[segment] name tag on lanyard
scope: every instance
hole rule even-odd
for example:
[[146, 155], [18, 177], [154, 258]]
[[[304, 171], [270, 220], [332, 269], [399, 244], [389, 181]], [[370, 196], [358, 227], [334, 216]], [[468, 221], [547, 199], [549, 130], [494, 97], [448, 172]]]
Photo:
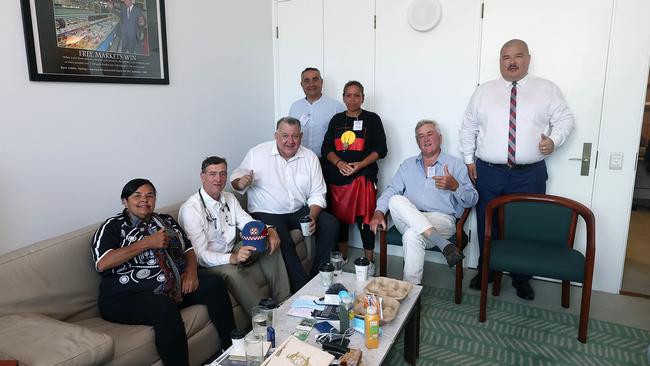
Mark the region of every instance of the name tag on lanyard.
[[432, 177], [436, 176], [436, 166], [434, 165], [430, 166], [428, 166], [426, 170], [426, 177], [429, 178], [434, 178]]

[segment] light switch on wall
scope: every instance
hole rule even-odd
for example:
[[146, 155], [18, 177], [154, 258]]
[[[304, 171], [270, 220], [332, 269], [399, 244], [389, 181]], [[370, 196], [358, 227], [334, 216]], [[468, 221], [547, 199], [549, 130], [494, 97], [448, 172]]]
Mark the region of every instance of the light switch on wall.
[[609, 169], [612, 170], [622, 170], [623, 166], [623, 153], [618, 152], [617, 152], [610, 153]]

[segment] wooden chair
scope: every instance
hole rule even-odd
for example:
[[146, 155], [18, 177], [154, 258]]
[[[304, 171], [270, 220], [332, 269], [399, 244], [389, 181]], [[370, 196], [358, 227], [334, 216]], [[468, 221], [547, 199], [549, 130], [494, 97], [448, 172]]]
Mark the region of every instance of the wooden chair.
[[[565, 308], [569, 307], [570, 281], [578, 282], [583, 284], [578, 336], [579, 342], [586, 343], [595, 254], [595, 221], [593, 213], [587, 207], [570, 199], [556, 196], [539, 194], [512, 194], [499, 197], [489, 202], [486, 211], [486, 223], [482, 270], [482, 282], [479, 321], [486, 322], [486, 312], [488, 275], [490, 270], [495, 271], [493, 290], [493, 296], [499, 296], [502, 272], [520, 273], [562, 280], [561, 304]], [[573, 248], [577, 224], [579, 215], [586, 223], [586, 256]], [[501, 237], [492, 240], [491, 223], [496, 213]]]
[[[387, 230], [382, 230], [380, 233], [380, 276], [386, 276], [387, 264], [387, 244], [391, 245], [402, 246], [402, 235], [395, 226], [393, 226]], [[471, 208], [466, 208], [463, 212], [461, 218], [457, 219], [456, 226], [456, 234], [449, 239], [451, 243], [456, 245], [462, 252], [467, 245], [470, 239], [464, 230], [464, 226], [471, 210]], [[455, 303], [461, 304], [463, 274], [462, 263], [460, 263], [456, 265], [455, 284]], [[427, 250], [437, 251], [440, 252], [439, 248], [435, 247]]]

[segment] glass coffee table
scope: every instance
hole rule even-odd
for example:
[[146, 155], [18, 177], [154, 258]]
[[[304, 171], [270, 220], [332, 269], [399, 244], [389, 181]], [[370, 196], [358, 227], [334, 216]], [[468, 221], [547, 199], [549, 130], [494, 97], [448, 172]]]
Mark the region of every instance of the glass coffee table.
[[[414, 285], [407, 297], [400, 301], [400, 306], [397, 316], [390, 322], [382, 325], [382, 333], [380, 340], [379, 347], [375, 349], [366, 349], [365, 344], [365, 339], [363, 334], [356, 332], [350, 338], [349, 348], [360, 349], [363, 353], [363, 360], [365, 365], [381, 365], [403, 328], [405, 328], [405, 339], [404, 358], [409, 364], [414, 365], [419, 355], [420, 301], [422, 286]], [[316, 276], [277, 309], [274, 315], [274, 324], [276, 336], [276, 345], [282, 344], [295, 330], [302, 318], [288, 315], [293, 299], [299, 296], [308, 295], [322, 297], [327, 289], [321, 286], [320, 277]], [[372, 281], [373, 277], [364, 282], [357, 281], [354, 274], [343, 272], [342, 274], [334, 277], [334, 281], [343, 284], [350, 292], [361, 293], [368, 282]], [[316, 341], [316, 337], [319, 333], [317, 329], [312, 329], [306, 341], [309, 344], [320, 347]]]

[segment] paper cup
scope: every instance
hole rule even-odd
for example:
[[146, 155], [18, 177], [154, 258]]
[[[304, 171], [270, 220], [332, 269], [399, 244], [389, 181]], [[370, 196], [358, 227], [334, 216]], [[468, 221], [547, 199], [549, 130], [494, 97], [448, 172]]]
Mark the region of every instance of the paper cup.
[[239, 355], [245, 355], [245, 341], [244, 339], [246, 335], [246, 331], [239, 329], [234, 329], [231, 333], [231, 339], [233, 347], [233, 353]]
[[357, 258], [355, 261], [354, 260], [356, 277], [357, 281], [365, 281], [367, 280], [368, 272], [368, 268], [370, 263], [368, 259], [364, 257], [359, 257], [361, 258]]
[[309, 226], [310, 226], [311, 220], [310, 216], [303, 216], [299, 221], [302, 233], [304, 237], [310, 236], [311, 234]]

